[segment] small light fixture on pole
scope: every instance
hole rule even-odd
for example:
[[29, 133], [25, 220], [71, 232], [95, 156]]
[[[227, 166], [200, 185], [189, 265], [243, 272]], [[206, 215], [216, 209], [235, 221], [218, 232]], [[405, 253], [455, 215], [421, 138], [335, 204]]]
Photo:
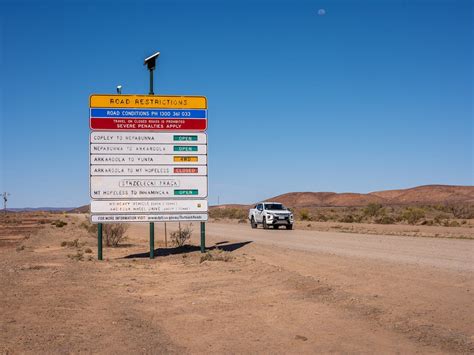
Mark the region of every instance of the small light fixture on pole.
[[156, 60], [160, 54], [160, 52], [157, 52], [152, 55], [148, 57], [144, 60], [144, 65], [147, 65], [147, 67], [150, 72], [150, 86], [149, 95], [154, 95], [153, 82], [153, 72], [156, 67]]
[[123, 86], [119, 85], [117, 87], [116, 86], [117, 94], [121, 94], [122, 92], [122, 87]]

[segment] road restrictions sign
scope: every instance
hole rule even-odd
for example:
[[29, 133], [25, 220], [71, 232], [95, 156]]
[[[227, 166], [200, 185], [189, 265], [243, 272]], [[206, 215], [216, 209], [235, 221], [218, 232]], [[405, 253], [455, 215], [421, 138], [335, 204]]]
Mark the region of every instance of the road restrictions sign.
[[205, 131], [207, 128], [207, 98], [200, 96], [161, 96], [129, 95], [92, 95], [90, 98], [90, 128], [94, 130], [159, 131]]
[[175, 221], [206, 221], [208, 208], [207, 134], [199, 132], [160, 132], [92, 131], [90, 135], [90, 176], [91, 220], [97, 223]]

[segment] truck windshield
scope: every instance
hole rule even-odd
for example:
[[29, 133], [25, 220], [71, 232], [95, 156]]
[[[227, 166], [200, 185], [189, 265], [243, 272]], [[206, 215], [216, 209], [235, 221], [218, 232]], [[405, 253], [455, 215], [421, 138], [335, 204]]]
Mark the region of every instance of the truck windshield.
[[265, 204], [265, 210], [288, 210], [281, 204]]

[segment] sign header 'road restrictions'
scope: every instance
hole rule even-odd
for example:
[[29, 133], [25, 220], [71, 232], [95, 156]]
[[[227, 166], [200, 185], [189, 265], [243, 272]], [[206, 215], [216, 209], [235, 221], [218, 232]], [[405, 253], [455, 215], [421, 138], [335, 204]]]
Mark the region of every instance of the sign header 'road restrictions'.
[[207, 133], [181, 131], [173, 132], [94, 131], [90, 135], [90, 176], [91, 220], [95, 223], [180, 221], [206, 221], [208, 209]]
[[205, 131], [207, 128], [207, 98], [200, 96], [169, 96], [135, 95], [92, 95], [90, 98], [90, 128], [95, 130], [154, 131]]

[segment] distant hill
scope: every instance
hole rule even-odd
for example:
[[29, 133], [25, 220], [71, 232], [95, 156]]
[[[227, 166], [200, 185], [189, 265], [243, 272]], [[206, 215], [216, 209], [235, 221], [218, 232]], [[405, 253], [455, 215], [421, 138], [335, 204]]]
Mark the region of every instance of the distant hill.
[[32, 208], [26, 207], [28, 208], [8, 208], [7, 211], [12, 212], [33, 212], [37, 211], [52, 212], [64, 212], [72, 209], [72, 207], [42, 207]]
[[[379, 203], [383, 205], [399, 205], [463, 203], [474, 204], [474, 186], [434, 185], [425, 185], [412, 188], [393, 190], [378, 191], [365, 194], [361, 193], [310, 192], [292, 192], [273, 197], [265, 200], [268, 201], [280, 202], [289, 207], [354, 207], [365, 206], [370, 203]], [[33, 211], [43, 211], [77, 213], [89, 213], [89, 204], [75, 208], [56, 208], [52, 207], [30, 208], [18, 208], [8, 210], [14, 212]], [[211, 206], [212, 209], [229, 208], [240, 208], [247, 209], [255, 204], [224, 204], [226, 205]]]
[[407, 189], [378, 191], [365, 194], [354, 193], [314, 192], [294, 192], [281, 195], [266, 200], [273, 201], [282, 203], [290, 207], [351, 207], [364, 206], [370, 203], [379, 203], [385, 205], [426, 204], [467, 203], [474, 203], [474, 186], [427, 185]]
[[[378, 191], [365, 194], [359, 193], [312, 192], [293, 192], [284, 194], [267, 199], [266, 201], [280, 202], [289, 207], [354, 207], [365, 206], [370, 203], [379, 203], [383, 205], [435, 204], [462, 203], [474, 203], [474, 186], [431, 185], [427, 185], [406, 189]], [[248, 208], [252, 205], [227, 204], [229, 205], [212, 206], [212, 208]]]
[[72, 209], [71, 209], [66, 212], [73, 213], [89, 213], [90, 209], [90, 205], [85, 205]]

